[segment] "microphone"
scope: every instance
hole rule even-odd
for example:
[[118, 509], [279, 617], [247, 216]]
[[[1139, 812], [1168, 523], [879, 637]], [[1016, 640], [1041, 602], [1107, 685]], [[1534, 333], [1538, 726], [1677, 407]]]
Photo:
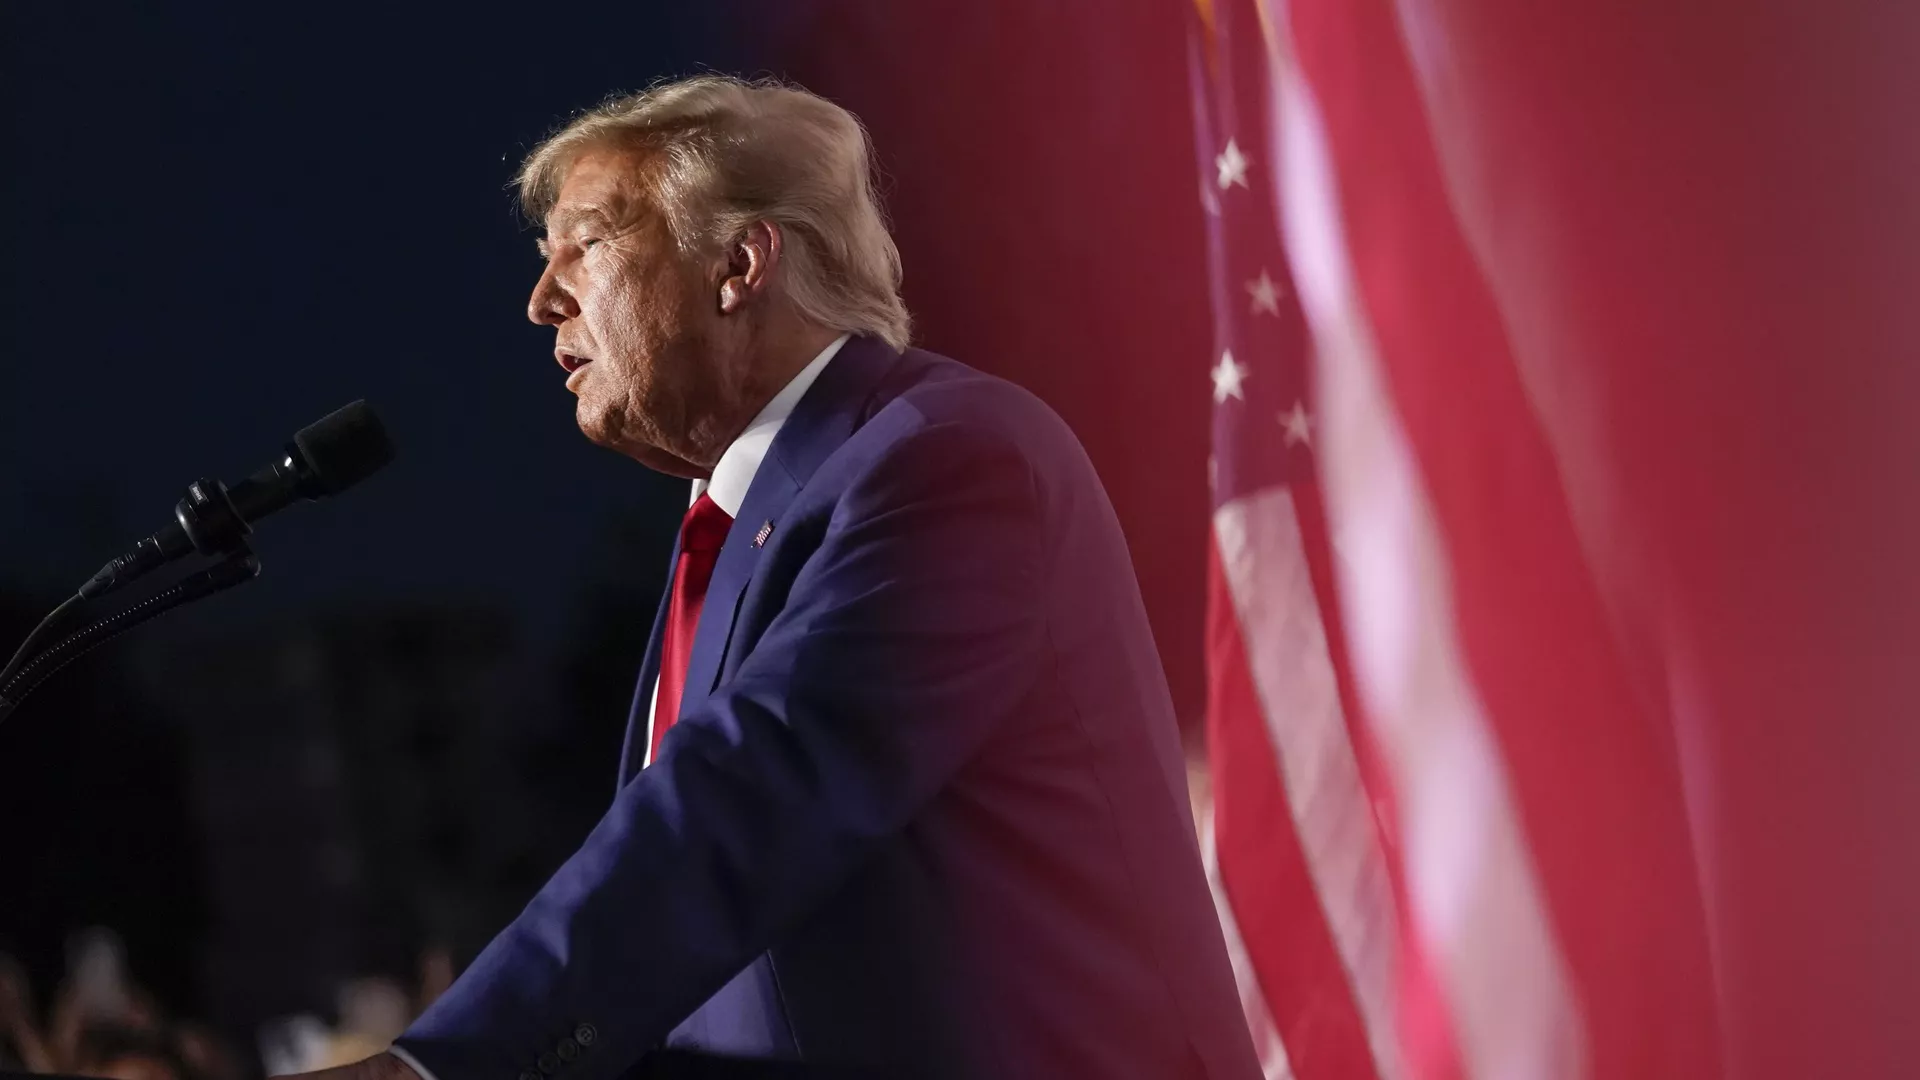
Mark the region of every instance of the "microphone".
[[393, 460], [396, 450], [379, 418], [365, 401], [355, 401], [297, 432], [278, 459], [229, 488], [215, 479], [195, 480], [175, 509], [175, 521], [138, 543], [132, 550], [110, 561], [79, 590], [82, 598], [98, 597], [166, 563], [193, 553], [223, 556], [243, 549], [252, 523], [291, 504], [338, 494], [372, 475]]

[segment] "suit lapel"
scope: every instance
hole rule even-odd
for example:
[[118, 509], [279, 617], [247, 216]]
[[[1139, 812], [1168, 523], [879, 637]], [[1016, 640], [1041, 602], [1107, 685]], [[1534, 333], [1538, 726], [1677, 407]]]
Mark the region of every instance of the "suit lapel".
[[[699, 622], [682, 699], [682, 714], [705, 701], [715, 687], [722, 669], [739, 604], [753, 575], [762, 547], [754, 542], [769, 522], [776, 531], [781, 518], [819, 464], [848, 439], [866, 418], [868, 402], [881, 377], [901, 355], [876, 339], [855, 336], [828, 363], [777, 434], [753, 480], [719, 556]], [[658, 664], [656, 647], [649, 652]]]
[[717, 682], [740, 601], [750, 581], [760, 549], [752, 545], [753, 536], [763, 520], [777, 520], [799, 490], [781, 470], [769, 470], [764, 461], [722, 548], [705, 599], [691, 653], [681, 707], [682, 715], [706, 700]]

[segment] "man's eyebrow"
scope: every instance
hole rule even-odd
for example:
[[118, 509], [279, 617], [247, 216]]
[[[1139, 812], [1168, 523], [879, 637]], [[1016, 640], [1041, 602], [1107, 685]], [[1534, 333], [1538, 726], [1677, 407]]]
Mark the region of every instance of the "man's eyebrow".
[[590, 205], [589, 206], [569, 207], [555, 211], [547, 218], [547, 231], [549, 236], [567, 232], [580, 223], [590, 221], [600, 223], [606, 223], [612, 220], [601, 207]]
[[538, 237], [535, 242], [536, 248], [538, 252], [543, 259], [551, 259], [551, 248], [549, 243], [545, 237]]

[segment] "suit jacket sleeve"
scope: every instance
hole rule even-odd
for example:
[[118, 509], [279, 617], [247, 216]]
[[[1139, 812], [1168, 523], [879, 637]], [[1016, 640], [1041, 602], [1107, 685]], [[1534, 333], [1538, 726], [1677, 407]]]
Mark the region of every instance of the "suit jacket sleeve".
[[1040, 581], [1041, 529], [1032, 470], [1018, 450], [977, 426], [936, 425], [907, 435], [847, 488], [816, 551], [797, 574], [787, 603], [733, 677], [669, 730], [656, 761], [627, 784], [582, 847], [399, 1043], [441, 1080], [511, 1080], [580, 1032], [590, 1045], [544, 1061], [560, 1080], [612, 1080], [720, 986], [830, 895], [880, 842], [894, 835], [973, 756], [1031, 688], [1047, 654]]

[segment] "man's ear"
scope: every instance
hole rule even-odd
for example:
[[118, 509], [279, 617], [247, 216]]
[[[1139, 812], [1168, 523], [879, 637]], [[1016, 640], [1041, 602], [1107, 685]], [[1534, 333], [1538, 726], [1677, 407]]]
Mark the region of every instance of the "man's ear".
[[754, 222], [729, 246], [718, 295], [719, 309], [722, 314], [733, 314], [743, 309], [747, 302], [767, 290], [781, 257], [782, 235], [779, 226], [769, 222]]

